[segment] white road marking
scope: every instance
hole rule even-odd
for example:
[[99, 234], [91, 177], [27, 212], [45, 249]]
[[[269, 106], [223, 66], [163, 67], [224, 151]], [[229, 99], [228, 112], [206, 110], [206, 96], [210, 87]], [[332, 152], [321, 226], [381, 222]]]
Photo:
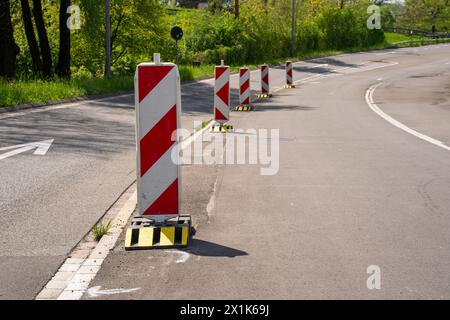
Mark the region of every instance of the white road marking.
[[117, 294], [134, 292], [138, 290], [140, 290], [140, 288], [123, 289], [124, 288], [115, 289], [101, 290], [101, 286], [94, 286], [96, 287], [89, 288], [87, 291], [87, 292], [90, 297], [96, 297], [104, 295], [110, 295]]
[[90, 102], [91, 104], [102, 105], [108, 106], [121, 107], [134, 108], [134, 103], [126, 104], [128, 103], [113, 103], [102, 101], [92, 101]]
[[217, 188], [219, 177], [219, 175], [217, 175], [216, 179], [214, 184], [212, 193], [208, 203], [206, 207], [206, 209], [208, 217], [211, 217], [215, 206], [215, 203]]
[[413, 135], [420, 139], [424, 140], [435, 145], [444, 149], [450, 151], [450, 147], [446, 145], [442, 142], [414, 130], [401, 123], [382, 111], [375, 103], [373, 99], [373, 94], [376, 88], [384, 83], [379, 83], [370, 87], [366, 92], [365, 98], [367, 103], [371, 109], [381, 117], [393, 125], [403, 130], [408, 133]]
[[33, 149], [36, 149], [33, 154], [36, 155], [45, 155], [48, 151], [54, 140], [55, 139], [48, 139], [50, 140], [46, 140], [35, 142], [30, 143], [11, 146], [0, 148], [0, 151], [4, 151], [13, 149], [17, 149], [12, 151], [0, 155], [0, 160], [2, 160], [13, 156]]
[[[189, 259], [191, 255], [188, 253], [183, 251], [173, 250], [165, 250], [168, 252], [179, 255], [179, 256], [175, 262], [175, 263], [179, 264], [180, 263], [184, 263]], [[171, 258], [170, 263], [172, 260]]]
[[395, 51], [388, 51], [390, 52], [376, 53], [375, 55], [379, 56], [380, 55], [394, 54], [398, 52]]

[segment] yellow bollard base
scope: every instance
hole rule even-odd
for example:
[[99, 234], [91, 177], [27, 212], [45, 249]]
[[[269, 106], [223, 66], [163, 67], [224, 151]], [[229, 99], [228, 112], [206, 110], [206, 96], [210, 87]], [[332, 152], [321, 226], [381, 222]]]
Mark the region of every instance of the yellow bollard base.
[[162, 224], [157, 225], [150, 221], [144, 222], [146, 218], [135, 218], [132, 223], [131, 227], [127, 229], [125, 237], [125, 250], [153, 249], [162, 248], [183, 247], [187, 247], [189, 243], [191, 230], [191, 223], [190, 216], [184, 216], [175, 221], [167, 221]]
[[220, 124], [213, 124], [211, 128], [211, 132], [218, 133], [226, 133], [234, 130], [232, 125]]
[[261, 93], [256, 97], [261, 98], [268, 98], [272, 97], [272, 94], [270, 93]]
[[253, 107], [249, 105], [238, 105], [240, 106], [236, 106], [234, 110], [237, 111], [252, 111], [253, 109]]
[[295, 88], [295, 85], [291, 85], [285, 84], [287, 85], [284, 85], [285, 90], [286, 89], [290, 89]]

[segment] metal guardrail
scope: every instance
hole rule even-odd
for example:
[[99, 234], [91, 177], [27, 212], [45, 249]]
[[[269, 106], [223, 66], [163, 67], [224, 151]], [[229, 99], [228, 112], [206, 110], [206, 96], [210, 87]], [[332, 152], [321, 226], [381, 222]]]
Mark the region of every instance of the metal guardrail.
[[389, 45], [389, 48], [395, 48], [400, 46], [404, 44], [412, 45], [417, 44], [421, 45], [433, 43], [443, 43], [450, 42], [450, 37], [448, 38], [429, 39], [419, 40], [409, 40], [397, 42], [393, 43]]
[[413, 36], [414, 35], [418, 35], [431, 38], [448, 38], [450, 37], [450, 33], [448, 32], [431, 32], [422, 30], [393, 27], [384, 27], [383, 30], [389, 32], [404, 34]]
[[425, 36], [428, 32], [423, 30], [413, 29], [402, 28], [394, 27], [384, 27], [383, 30], [386, 31], [396, 33], [398, 33], [410, 35], [421, 35]]

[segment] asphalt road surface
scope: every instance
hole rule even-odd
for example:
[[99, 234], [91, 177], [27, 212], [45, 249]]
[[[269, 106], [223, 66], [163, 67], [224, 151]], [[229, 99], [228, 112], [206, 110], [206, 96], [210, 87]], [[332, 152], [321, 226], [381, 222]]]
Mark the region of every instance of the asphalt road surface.
[[[0, 159], [0, 299], [33, 299], [57, 270], [69, 253], [120, 195], [135, 179], [134, 106], [134, 95], [130, 94], [88, 102], [72, 103], [26, 111], [0, 114], [0, 157], [15, 149], [2, 149], [18, 145], [49, 140], [53, 142], [45, 155], [33, 155], [34, 149]], [[209, 79], [198, 82], [185, 84], [182, 88], [182, 127], [192, 130], [200, 121], [212, 119], [213, 103], [213, 80]], [[300, 63], [302, 77], [328, 70], [317, 68], [316, 62]], [[280, 68], [271, 71], [272, 83], [281, 87], [284, 82], [284, 71]], [[238, 77], [234, 74], [231, 80], [233, 105], [238, 104]], [[259, 88], [260, 73], [252, 72], [252, 87], [254, 95]], [[309, 65], [314, 69], [309, 72]]]
[[[262, 176], [258, 165], [219, 165], [215, 187], [211, 192], [211, 201], [201, 204], [209, 207], [207, 222], [199, 225], [191, 247], [185, 250], [165, 250], [125, 252], [121, 240], [105, 262], [90, 288], [113, 289], [137, 289], [133, 292], [94, 297], [87, 292], [83, 299], [231, 299], [388, 298], [450, 298], [450, 218], [450, 151], [418, 138], [392, 125], [370, 109], [365, 99], [367, 89], [376, 83], [382, 83], [374, 93], [374, 102], [387, 113], [393, 111], [410, 128], [438, 134], [442, 140], [449, 135], [450, 107], [449, 94], [450, 46], [429, 47], [333, 57], [331, 61], [345, 69], [310, 79], [295, 89], [280, 91], [271, 101], [257, 104], [256, 112], [233, 114], [232, 121], [236, 127], [246, 129], [280, 129], [280, 168], [277, 175]], [[381, 289], [367, 289], [370, 266], [377, 266], [381, 272]], [[372, 68], [361, 66], [364, 61], [384, 62], [386, 67]], [[188, 176], [183, 181], [195, 189], [195, 176]], [[439, 109], [438, 123], [429, 120], [434, 109]]]
[[[186, 261], [179, 264], [170, 251], [124, 253], [120, 244], [108, 258], [93, 284], [106, 288], [141, 287], [137, 292], [109, 298], [241, 298], [428, 297], [449, 298], [449, 209], [450, 163], [449, 152], [419, 139], [391, 125], [370, 110], [364, 99], [367, 88], [381, 80], [383, 84], [375, 94], [375, 102], [388, 113], [392, 110], [408, 125], [431, 136], [435, 132], [443, 142], [450, 134], [444, 117], [449, 118], [448, 85], [450, 80], [444, 73], [440, 82], [434, 75], [450, 69], [450, 47], [442, 45], [328, 57], [295, 64], [293, 78], [305, 80], [299, 87], [289, 91], [280, 91], [272, 100], [259, 105], [255, 113], [232, 113], [233, 124], [241, 128], [280, 128], [280, 172], [273, 176], [260, 176], [258, 166], [243, 165], [219, 166], [212, 172], [208, 166], [192, 166], [185, 181], [192, 187], [185, 200], [210, 215], [200, 224]], [[0, 148], [50, 139], [55, 139], [45, 156], [28, 151], [0, 160], [0, 298], [32, 299], [57, 270], [69, 252], [135, 178], [134, 124], [133, 95], [128, 95], [95, 102], [87, 102], [39, 111], [0, 115]], [[193, 129], [194, 121], [210, 119], [212, 112], [212, 80], [183, 85], [182, 104], [182, 127]], [[399, 108], [388, 87], [398, 82], [405, 86], [413, 85], [417, 96], [439, 96], [439, 125], [421, 120], [429, 115], [414, 98], [412, 114], [408, 108], [409, 93], [398, 88], [404, 108]], [[365, 285], [368, 265], [378, 265], [382, 271], [382, 290], [368, 290]], [[206, 175], [217, 176], [215, 186], [201, 191], [206, 195], [199, 200], [194, 188], [204, 187], [194, 181]], [[284, 83], [283, 68], [273, 68], [271, 72], [271, 87], [281, 87]], [[231, 80], [233, 104], [237, 103], [237, 76]], [[253, 71], [251, 85], [255, 91], [259, 86], [259, 73]], [[427, 85], [427, 77], [436, 80], [439, 93]], [[214, 200], [213, 209], [205, 210], [211, 196]], [[433, 99], [425, 100], [424, 105], [433, 105]]]

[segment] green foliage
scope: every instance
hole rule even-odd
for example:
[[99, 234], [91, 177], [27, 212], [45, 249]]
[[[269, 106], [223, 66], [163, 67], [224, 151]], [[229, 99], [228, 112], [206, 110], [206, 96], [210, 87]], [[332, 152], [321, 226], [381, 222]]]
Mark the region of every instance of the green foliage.
[[100, 241], [100, 240], [103, 236], [107, 234], [111, 227], [111, 222], [108, 222], [108, 224], [104, 225], [100, 223], [93, 227], [92, 232], [94, 236], [95, 241]]
[[[150, 59], [153, 52], [159, 51], [163, 57], [172, 58], [173, 54], [167, 46], [169, 30], [169, 26], [163, 5], [158, 0], [111, 0], [111, 9], [112, 49], [112, 70], [114, 74], [129, 74], [133, 72], [137, 63]], [[95, 76], [103, 75], [104, 51], [105, 42], [104, 35], [104, 1], [81, 0], [83, 26], [79, 31], [72, 32], [73, 40], [72, 52], [74, 68], [85, 67]]]
[[133, 76], [115, 77], [109, 80], [94, 78], [87, 78], [73, 79], [69, 81], [57, 80], [48, 81], [38, 80], [18, 80], [14, 82], [0, 82], [0, 107], [13, 106], [23, 104], [44, 102], [91, 95], [114, 92], [129, 91], [133, 89]]
[[385, 33], [385, 43], [387, 44], [391, 44], [397, 42], [412, 40], [419, 40], [423, 39], [423, 37], [417, 36], [412, 36], [404, 34], [392, 33]]
[[405, 0], [405, 6], [402, 15], [399, 17], [397, 26], [409, 28], [421, 29], [422, 30], [431, 31], [433, 24], [438, 32], [450, 32], [450, 0]]
[[343, 9], [337, 10], [331, 7], [325, 7], [317, 19], [317, 22], [324, 35], [324, 40], [328, 48], [338, 49], [342, 49], [354, 47], [364, 47], [371, 46], [384, 41], [384, 33], [380, 30], [375, 29], [369, 30], [366, 25], [366, 16], [362, 15], [357, 8], [349, 7]]
[[[170, 28], [176, 24], [184, 29], [184, 37], [179, 43], [180, 63], [188, 65], [197, 60], [203, 64], [217, 64], [222, 59], [232, 65], [261, 62], [290, 55], [291, 17], [291, 1], [248, 0], [240, 3], [240, 19], [235, 18], [233, 13], [225, 9], [225, 0], [210, 0], [210, 6], [215, 10], [204, 10], [172, 8], [158, 0], [111, 0], [112, 54], [112, 71], [114, 75], [132, 75], [138, 62], [151, 61], [153, 52], [160, 52], [164, 61], [174, 61], [176, 54], [175, 42], [170, 36]], [[368, 0], [356, 0], [346, 4], [344, 9], [336, 8], [337, 2], [330, 0], [310, 0], [298, 2], [296, 25], [296, 52], [370, 46], [384, 41], [381, 31], [368, 31], [365, 24]], [[104, 1], [78, 0], [81, 11], [81, 29], [71, 31], [72, 74], [76, 77], [103, 77], [105, 56]], [[21, 50], [18, 59], [19, 79], [33, 79], [31, 61], [21, 16], [20, 4], [15, 3], [12, 8], [16, 40]], [[58, 23], [59, 0], [42, 0], [45, 20], [54, 60], [57, 56], [59, 34]], [[185, 77], [190, 78], [188, 69], [184, 69]]]

